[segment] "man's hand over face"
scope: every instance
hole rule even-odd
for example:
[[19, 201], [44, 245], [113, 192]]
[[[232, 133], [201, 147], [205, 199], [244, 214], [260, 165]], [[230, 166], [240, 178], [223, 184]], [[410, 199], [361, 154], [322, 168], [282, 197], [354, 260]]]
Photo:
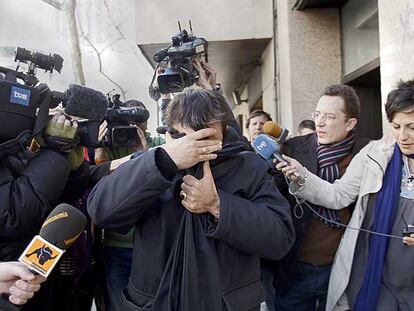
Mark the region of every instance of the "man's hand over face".
[[137, 148], [137, 150], [144, 151], [149, 149], [148, 143], [145, 135], [145, 131], [141, 129], [141, 128], [137, 126], [137, 133], [140, 139], [141, 144], [140, 148]]
[[215, 159], [217, 156], [214, 152], [222, 149], [222, 142], [219, 140], [207, 139], [210, 137], [216, 135], [216, 129], [212, 128], [206, 128], [186, 135], [180, 138], [176, 139], [171, 138], [167, 132], [166, 143], [162, 147], [168, 154], [174, 162], [179, 170], [189, 168], [198, 163]]
[[181, 186], [182, 190], [180, 194], [182, 198], [182, 203], [185, 208], [191, 212], [196, 214], [211, 213], [214, 217], [219, 218], [220, 205], [220, 201], [215, 184], [210, 167], [209, 162], [205, 161], [203, 164], [203, 178], [199, 180], [193, 176], [189, 175], [184, 176]]

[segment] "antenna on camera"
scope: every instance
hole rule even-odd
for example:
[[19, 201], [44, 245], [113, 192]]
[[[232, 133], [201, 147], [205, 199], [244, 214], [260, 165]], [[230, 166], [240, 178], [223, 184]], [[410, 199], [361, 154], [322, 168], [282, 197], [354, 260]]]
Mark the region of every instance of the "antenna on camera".
[[189, 20], [189, 23], [190, 33], [193, 34], [193, 32], [191, 20]]
[[179, 30], [181, 33], [182, 30], [181, 25], [179, 20], [178, 23]]
[[106, 94], [108, 98], [111, 94], [112, 93], [116, 90], [114, 89], [111, 90], [107, 93]]

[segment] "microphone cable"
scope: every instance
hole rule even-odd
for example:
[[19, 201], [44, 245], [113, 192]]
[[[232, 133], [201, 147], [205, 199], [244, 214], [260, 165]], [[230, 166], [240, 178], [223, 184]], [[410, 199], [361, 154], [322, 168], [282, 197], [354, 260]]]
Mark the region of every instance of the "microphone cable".
[[[374, 231], [366, 229], [353, 227], [327, 218], [320, 214], [313, 208], [308, 203], [306, 200], [302, 199], [299, 198], [296, 194], [292, 194], [296, 200], [296, 204], [294, 208], [294, 216], [299, 219], [303, 217], [304, 213], [304, 208], [302, 205], [303, 203], [307, 207], [316, 215], [323, 220], [341, 227], [346, 228], [353, 230], [364, 232], [375, 235], [403, 240], [403, 237], [401, 236], [392, 235]], [[301, 213], [299, 217], [296, 213], [296, 210], [297, 206], [301, 208]], [[290, 183], [287, 177], [285, 175], [285, 179], [288, 185], [290, 184]]]

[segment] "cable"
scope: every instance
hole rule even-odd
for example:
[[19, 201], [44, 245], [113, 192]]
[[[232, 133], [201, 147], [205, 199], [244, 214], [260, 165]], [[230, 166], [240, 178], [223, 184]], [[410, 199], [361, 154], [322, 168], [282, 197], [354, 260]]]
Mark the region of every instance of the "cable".
[[[403, 240], [403, 237], [399, 236], [382, 233], [366, 229], [353, 227], [348, 225], [343, 224], [339, 222], [334, 221], [325, 217], [320, 214], [308, 204], [306, 200], [302, 199], [301, 199], [294, 194], [292, 194], [294, 197], [297, 203], [295, 207], [294, 212], [295, 217], [300, 218], [304, 216], [304, 210], [302, 205], [303, 203], [316, 215], [325, 221], [335, 224], [341, 227], [364, 232], [371, 234], [392, 238]], [[297, 217], [296, 212], [296, 206], [300, 206], [302, 210], [301, 216]], [[285, 177], [286, 181], [289, 186], [289, 182], [286, 176]]]
[[[320, 214], [310, 206], [307, 202], [303, 200], [303, 203], [315, 214], [319, 217], [324, 220], [342, 227], [364, 232], [376, 235], [381, 236], [399, 239], [402, 241], [403, 237], [394, 235], [391, 235], [374, 231], [368, 230], [369, 229], [358, 228], [347, 225], [328, 219]], [[294, 196], [298, 204], [303, 208], [298, 200], [299, 199], [295, 196]]]

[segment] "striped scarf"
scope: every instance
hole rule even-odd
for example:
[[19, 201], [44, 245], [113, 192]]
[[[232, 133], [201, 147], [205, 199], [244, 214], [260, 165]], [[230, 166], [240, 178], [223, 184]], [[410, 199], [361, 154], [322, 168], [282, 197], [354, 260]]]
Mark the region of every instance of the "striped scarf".
[[[317, 155], [319, 167], [318, 175], [323, 179], [331, 183], [332, 183], [337, 179], [341, 177], [340, 174], [338, 163], [344, 159], [351, 151], [353, 147], [354, 143], [354, 138], [355, 134], [353, 130], [347, 138], [339, 142], [334, 144], [324, 145], [318, 143], [317, 151]], [[318, 206], [317, 209], [318, 213], [324, 217], [332, 221], [340, 222], [339, 211], [326, 208]], [[326, 224], [334, 228], [338, 228], [339, 226], [330, 222], [320, 217], [320, 220]]]

